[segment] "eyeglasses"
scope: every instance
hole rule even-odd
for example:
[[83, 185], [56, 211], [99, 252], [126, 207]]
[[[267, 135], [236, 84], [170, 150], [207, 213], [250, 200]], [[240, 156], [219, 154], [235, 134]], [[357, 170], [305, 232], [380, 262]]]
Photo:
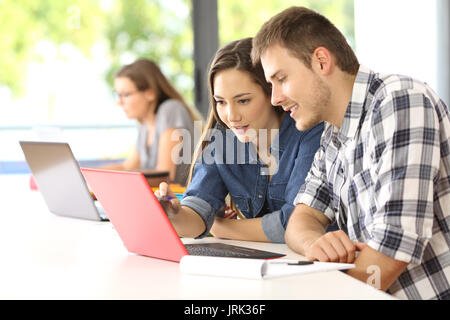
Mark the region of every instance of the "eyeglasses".
[[141, 91], [137, 91], [129, 92], [119, 93], [115, 91], [113, 91], [113, 96], [116, 101], [122, 100], [126, 100], [127, 99], [131, 96]]

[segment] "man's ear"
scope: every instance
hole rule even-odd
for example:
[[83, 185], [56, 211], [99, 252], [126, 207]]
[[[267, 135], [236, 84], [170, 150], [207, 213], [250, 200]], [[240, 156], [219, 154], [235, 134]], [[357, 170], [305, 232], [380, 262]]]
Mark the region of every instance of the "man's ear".
[[311, 63], [312, 63], [312, 67], [319, 73], [324, 74], [322, 75], [327, 75], [331, 72], [332, 68], [332, 58], [331, 54], [327, 48], [323, 47], [319, 47], [314, 50]]

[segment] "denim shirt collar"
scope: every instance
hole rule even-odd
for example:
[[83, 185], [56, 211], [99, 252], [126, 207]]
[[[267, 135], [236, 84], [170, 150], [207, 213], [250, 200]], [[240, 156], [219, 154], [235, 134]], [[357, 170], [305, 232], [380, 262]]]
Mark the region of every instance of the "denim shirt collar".
[[[283, 117], [283, 119], [277, 134], [273, 140], [272, 144], [269, 149], [269, 153], [273, 154], [277, 152], [280, 158], [287, 145], [292, 134], [292, 131], [296, 131], [295, 125], [296, 124], [292, 125], [293, 120], [286, 111]], [[245, 149], [249, 156], [249, 163], [259, 163], [259, 161], [254, 144], [250, 142], [245, 142]], [[233, 140], [238, 143], [243, 143], [238, 140], [236, 135], [230, 130], [232, 133], [232, 135], [228, 136], [224, 133], [228, 130], [221, 125], [222, 124], [216, 123], [215, 128], [220, 130], [225, 136], [229, 137]], [[233, 143], [232, 142], [231, 139], [228, 143]], [[227, 142], [223, 142], [227, 144]]]
[[283, 118], [279, 131], [272, 144], [270, 148], [270, 152], [272, 153], [276, 150], [277, 150], [281, 153], [283, 152], [287, 144], [289, 137], [290, 137], [289, 130], [295, 129], [295, 125], [294, 128], [290, 125], [294, 120], [291, 118], [287, 112], [284, 112], [283, 117]]

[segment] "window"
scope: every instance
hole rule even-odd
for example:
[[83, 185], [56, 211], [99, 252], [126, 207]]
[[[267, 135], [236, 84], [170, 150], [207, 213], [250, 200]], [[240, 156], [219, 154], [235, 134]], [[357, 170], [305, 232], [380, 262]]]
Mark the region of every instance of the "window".
[[[114, 72], [122, 65], [130, 63], [139, 57], [146, 57], [154, 60], [160, 65], [163, 72], [184, 95], [188, 103], [193, 104], [194, 85], [193, 76], [193, 33], [191, 19], [192, 4], [190, 0], [69, 0], [50, 0], [28, 1], [0, 0], [0, 32], [3, 38], [0, 45], [0, 173], [28, 171], [18, 140], [36, 139], [37, 134], [59, 136], [69, 142], [75, 155], [80, 160], [125, 158], [134, 144], [136, 136], [135, 122], [127, 120], [120, 108], [115, 106], [111, 93]], [[294, 3], [288, 0], [218, 0], [219, 32], [219, 45], [244, 37], [253, 36], [262, 24], [272, 16]], [[350, 44], [354, 45], [353, 0], [299, 0], [294, 4], [306, 6], [324, 14], [343, 31]]]
[[324, 15], [339, 28], [346, 37], [350, 45], [354, 48], [354, 33], [353, 0], [298, 0], [294, 2], [289, 0], [218, 0], [219, 20], [219, 41], [221, 46], [233, 40], [241, 38], [254, 36], [264, 22], [274, 15], [291, 6], [304, 6], [316, 11]]
[[132, 0], [76, 0], [50, 0], [28, 1], [2, 0], [0, 4], [0, 32], [2, 39], [0, 46], [0, 173], [28, 170], [18, 140], [23, 139], [36, 139], [36, 132], [61, 136], [70, 143], [77, 159], [105, 159], [125, 157], [134, 144], [136, 135], [135, 123], [127, 119], [112, 97], [113, 73], [121, 66], [132, 62], [139, 57], [146, 57], [155, 60], [160, 66], [163, 72], [184, 95], [189, 103], [193, 101], [193, 39], [190, 15], [191, 2], [187, 0]]

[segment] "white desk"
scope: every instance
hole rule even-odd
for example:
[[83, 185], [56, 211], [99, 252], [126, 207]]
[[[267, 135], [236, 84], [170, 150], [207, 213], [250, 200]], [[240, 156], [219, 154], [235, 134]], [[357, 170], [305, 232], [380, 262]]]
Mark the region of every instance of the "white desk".
[[[392, 297], [338, 271], [286, 277], [270, 280], [246, 280], [229, 278], [198, 276], [181, 274], [177, 263], [130, 254], [126, 250], [117, 234], [109, 222], [95, 222], [55, 216], [49, 212], [39, 192], [30, 191], [28, 187], [28, 176], [0, 176], [0, 299], [214, 299], [227, 300], [286, 299], [393, 299]], [[300, 257], [288, 249], [286, 245], [231, 241], [226, 242], [283, 253], [293, 259]]]

